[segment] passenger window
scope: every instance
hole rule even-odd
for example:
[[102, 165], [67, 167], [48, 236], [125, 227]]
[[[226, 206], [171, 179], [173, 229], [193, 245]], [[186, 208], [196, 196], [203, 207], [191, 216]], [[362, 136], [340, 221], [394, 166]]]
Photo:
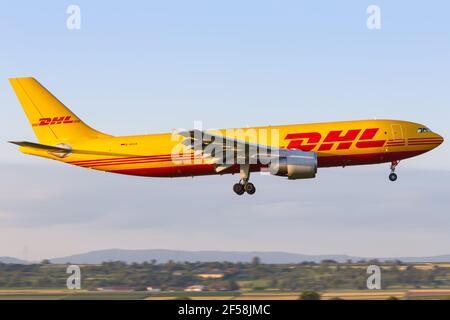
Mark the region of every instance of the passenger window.
[[423, 128], [418, 128], [417, 132], [420, 133], [424, 132], [423, 131]]

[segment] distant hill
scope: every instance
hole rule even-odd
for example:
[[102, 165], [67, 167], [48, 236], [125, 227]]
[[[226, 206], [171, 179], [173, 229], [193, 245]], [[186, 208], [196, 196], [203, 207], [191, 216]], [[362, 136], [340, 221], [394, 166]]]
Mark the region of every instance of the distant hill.
[[17, 259], [12, 257], [2, 256], [4, 257], [0, 257], [0, 263], [11, 264], [26, 264], [27, 262], [23, 260]]
[[[251, 261], [253, 257], [259, 257], [263, 263], [298, 263], [308, 261], [319, 262], [323, 260], [334, 260], [338, 262], [345, 262], [349, 260], [357, 261], [362, 260], [369, 260], [373, 258], [358, 257], [345, 255], [307, 255], [294, 253], [280, 252], [266, 252], [254, 251], [250, 252], [228, 251], [183, 251], [159, 249], [138, 250], [110, 249], [108, 250], [102, 250], [64, 257], [51, 259], [51, 263], [61, 263], [96, 264], [107, 261], [123, 261], [129, 263], [135, 262], [140, 263], [147, 261], [156, 260], [160, 263], [164, 263], [170, 260], [194, 262], [198, 261], [205, 262], [219, 261], [240, 262], [247, 262]], [[440, 255], [442, 256], [420, 257], [378, 258], [380, 260], [398, 260], [406, 262], [450, 262], [450, 255]]]
[[[140, 263], [155, 260], [159, 263], [164, 263], [170, 260], [176, 261], [201, 262], [226, 261], [233, 262], [250, 262], [253, 257], [259, 257], [262, 263], [299, 263], [307, 261], [319, 262], [323, 260], [333, 260], [339, 262], [369, 260], [374, 258], [340, 255], [309, 255], [276, 251], [270, 252], [252, 251], [248, 252], [232, 251], [184, 251], [160, 249], [138, 250], [113, 249], [95, 251], [69, 256], [50, 259], [52, 263], [97, 264], [109, 261], [122, 261], [127, 263], [131, 263], [135, 262]], [[390, 260], [399, 260], [403, 262], [450, 262], [450, 255], [440, 255], [439, 256], [413, 257], [377, 258], [381, 261]], [[0, 257], [0, 263], [8, 263], [25, 264], [30, 262], [10, 257]]]
[[157, 260], [159, 262], [163, 263], [171, 260], [175, 261], [202, 262], [223, 261], [236, 262], [247, 262], [251, 261], [253, 257], [259, 257], [263, 263], [294, 263], [306, 261], [310, 261], [319, 262], [326, 259], [330, 259], [341, 262], [345, 262], [349, 259], [360, 259], [344, 255], [309, 255], [281, 252], [256, 252], [220, 251], [184, 251], [157, 249], [153, 250], [134, 250], [110, 249], [104, 250], [94, 251], [82, 254], [59, 258], [51, 259], [51, 263], [67, 263], [65, 262], [95, 264], [107, 261], [123, 261], [129, 263], [136, 262], [141, 263], [145, 261]]
[[380, 259], [383, 260], [392, 260], [396, 259], [401, 261], [404, 262], [450, 262], [450, 255], [438, 255], [436, 256], [416, 257], [404, 257], [394, 258], [390, 258]]

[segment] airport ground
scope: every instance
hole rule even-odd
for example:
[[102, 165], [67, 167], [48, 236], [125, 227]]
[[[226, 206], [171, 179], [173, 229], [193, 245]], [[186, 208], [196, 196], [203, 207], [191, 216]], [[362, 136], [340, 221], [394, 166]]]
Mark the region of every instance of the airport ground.
[[[179, 292], [168, 292], [150, 293], [143, 291], [127, 291], [95, 292], [84, 290], [79, 290], [31, 289], [5, 289], [0, 291], [0, 300], [107, 300], [111, 299], [116, 300], [168, 300], [179, 299], [202, 300], [299, 300], [301, 296], [301, 292], [201, 292], [189, 293], [181, 291]], [[395, 298], [401, 300], [450, 300], [450, 288], [448, 289], [397, 290], [365, 290], [343, 291], [331, 291], [321, 292], [321, 300], [327, 300], [337, 299], [346, 300], [386, 300]]]

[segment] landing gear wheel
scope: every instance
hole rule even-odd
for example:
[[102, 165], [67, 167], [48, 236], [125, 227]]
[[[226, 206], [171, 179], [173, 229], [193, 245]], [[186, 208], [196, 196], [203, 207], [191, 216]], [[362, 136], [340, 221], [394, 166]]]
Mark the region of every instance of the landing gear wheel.
[[392, 161], [391, 164], [390, 168], [391, 172], [389, 176], [389, 180], [392, 181], [396, 181], [397, 179], [397, 173], [396, 175], [395, 170], [400, 161], [396, 160], [394, 161]]
[[247, 192], [249, 194], [253, 194], [257, 191], [256, 190], [255, 186], [251, 183], [246, 183], [244, 187], [246, 193]]
[[234, 183], [233, 190], [237, 195], [241, 195], [245, 192], [244, 185], [243, 185], [240, 183], [236, 183], [235, 185]]

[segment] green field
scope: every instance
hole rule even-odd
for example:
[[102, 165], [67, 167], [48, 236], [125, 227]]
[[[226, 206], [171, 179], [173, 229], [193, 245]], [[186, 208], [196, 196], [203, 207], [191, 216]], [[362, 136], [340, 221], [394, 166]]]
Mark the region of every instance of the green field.
[[[450, 263], [414, 263], [367, 261], [339, 263], [330, 260], [317, 263], [311, 262], [292, 264], [263, 264], [256, 257], [252, 262], [246, 263], [216, 262], [169, 262], [161, 264], [153, 262], [127, 264], [119, 261], [102, 263], [97, 265], [80, 265], [82, 290], [66, 290], [66, 282], [68, 277], [66, 264], [50, 264], [47, 260], [40, 263], [26, 265], [16, 264], [0, 264], [0, 299], [131, 299], [135, 300], [150, 299], [178, 299], [182, 298], [199, 299], [298, 299], [302, 292], [311, 291], [320, 293], [323, 299], [386, 299], [392, 297], [399, 299], [447, 299], [450, 295]], [[366, 285], [368, 276], [367, 265], [377, 264], [381, 271], [381, 290], [368, 290]], [[193, 286], [201, 288], [201, 292], [186, 291]], [[157, 288], [157, 291], [146, 290], [148, 287]]]

